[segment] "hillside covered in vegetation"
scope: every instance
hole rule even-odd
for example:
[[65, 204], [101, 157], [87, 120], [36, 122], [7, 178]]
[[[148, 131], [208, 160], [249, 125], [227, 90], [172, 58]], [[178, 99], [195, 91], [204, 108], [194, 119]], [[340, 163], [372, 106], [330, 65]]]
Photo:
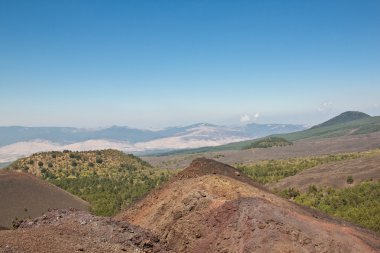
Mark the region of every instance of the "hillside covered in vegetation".
[[62, 152], [48, 152], [38, 153], [26, 158], [21, 159], [10, 165], [7, 169], [16, 170], [21, 170], [42, 178], [73, 194], [78, 196], [87, 201], [91, 204], [91, 210], [98, 215], [114, 215], [120, 208], [129, 204], [149, 191], [166, 181], [176, 171], [161, 170], [153, 168], [150, 164], [133, 155], [126, 154], [120, 151], [111, 150], [76, 152], [66, 150]]
[[[309, 190], [305, 193], [300, 193], [297, 189], [291, 188], [282, 191], [281, 195], [290, 199], [294, 199], [297, 203], [315, 208], [327, 213], [361, 225], [375, 231], [380, 232], [380, 181], [373, 181], [369, 180], [367, 181], [352, 187], [342, 189], [326, 188], [317, 188], [315, 185], [309, 186]], [[349, 183], [352, 178], [348, 177], [347, 180]]]
[[321, 127], [331, 126], [339, 124], [341, 124], [354, 121], [363, 119], [367, 118], [371, 118], [371, 116], [365, 113], [357, 111], [347, 111], [335, 117], [331, 118], [331, 119], [320, 124], [312, 127], [311, 129], [313, 129]]
[[352, 112], [348, 114], [346, 112], [319, 125], [313, 127], [309, 129], [293, 133], [277, 135], [286, 139], [292, 141], [313, 138], [311, 139], [326, 138], [352, 135], [367, 134], [372, 133], [380, 131], [380, 116], [373, 117], [357, 112]]
[[255, 181], [264, 184], [272, 183], [284, 178], [295, 175], [300, 172], [307, 169], [314, 167], [318, 165], [334, 162], [365, 157], [369, 157], [380, 153], [379, 148], [374, 150], [361, 152], [345, 153], [328, 155], [294, 158], [275, 160], [265, 160], [249, 164], [235, 164], [236, 168], [243, 172]]

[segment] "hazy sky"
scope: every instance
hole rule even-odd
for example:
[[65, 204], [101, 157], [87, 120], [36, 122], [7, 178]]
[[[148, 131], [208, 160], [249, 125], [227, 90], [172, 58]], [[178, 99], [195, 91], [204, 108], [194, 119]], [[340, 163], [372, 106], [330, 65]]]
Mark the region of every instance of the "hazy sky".
[[380, 116], [380, 1], [376, 0], [276, 1], [191, 1], [127, 0], [123, 1], [67, 0], [58, 1], [0, 0], [0, 125], [61, 126], [93, 127], [115, 125], [127, 125], [137, 127], [158, 127], [204, 122], [224, 124], [238, 124], [242, 122], [317, 123], [346, 110], [358, 110]]

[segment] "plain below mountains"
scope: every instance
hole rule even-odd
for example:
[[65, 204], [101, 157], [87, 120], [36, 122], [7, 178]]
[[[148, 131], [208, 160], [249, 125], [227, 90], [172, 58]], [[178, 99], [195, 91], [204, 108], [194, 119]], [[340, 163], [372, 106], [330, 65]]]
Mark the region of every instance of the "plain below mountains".
[[206, 146], [213, 146], [275, 134], [294, 132], [305, 128], [300, 125], [276, 124], [250, 124], [243, 126], [222, 126], [203, 123], [182, 127], [172, 127], [154, 131], [114, 126], [109, 128], [99, 129], [88, 129], [53, 127], [0, 127], [0, 163], [12, 161], [17, 158], [26, 156], [38, 152], [57, 150], [75, 150], [79, 151], [107, 149], [116, 149], [130, 153], [169, 150], [201, 147]]

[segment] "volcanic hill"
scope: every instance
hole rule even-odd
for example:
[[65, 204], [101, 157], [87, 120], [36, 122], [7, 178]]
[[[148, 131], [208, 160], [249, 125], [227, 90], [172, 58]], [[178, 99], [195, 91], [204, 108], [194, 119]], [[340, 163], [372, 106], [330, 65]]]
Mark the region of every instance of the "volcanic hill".
[[33, 218], [40, 216], [51, 208], [76, 208], [82, 210], [89, 210], [89, 204], [85, 201], [49, 183], [27, 173], [10, 171], [0, 171], [0, 227], [8, 228], [12, 228], [12, 222], [15, 218], [22, 219], [29, 217]]
[[116, 150], [108, 149], [107, 150], [87, 151], [73, 151], [65, 150], [62, 152], [56, 151], [36, 153], [28, 157], [19, 159], [7, 167], [10, 170], [21, 170], [46, 179], [50, 178], [53, 179], [58, 178], [73, 177], [73, 178], [95, 174], [100, 176], [109, 177], [121, 173], [120, 168], [125, 167], [132, 168], [135, 170], [145, 171], [147, 169], [151, 168], [151, 165], [145, 162], [136, 156]]
[[117, 215], [116, 219], [126, 221], [152, 231], [161, 237], [161, 242], [167, 244], [169, 250], [176, 252], [380, 252], [380, 237], [374, 233], [344, 221], [336, 219], [309, 208], [300, 206], [271, 193], [248, 178], [232, 167], [209, 159], [200, 158], [193, 161], [189, 167], [180, 173], [167, 184], [155, 190], [139, 202]]
[[14, 170], [27, 172], [43, 179], [89, 202], [91, 206], [92, 213], [103, 216], [110, 216], [114, 215], [119, 211], [121, 206], [127, 205], [143, 195], [148, 191], [166, 181], [175, 171], [171, 171], [153, 168], [150, 164], [133, 155], [124, 153], [120, 151], [108, 149], [110, 150], [88, 151], [79, 152], [66, 150], [62, 152], [57, 151], [37, 153], [25, 158], [20, 159], [10, 165], [7, 170]]

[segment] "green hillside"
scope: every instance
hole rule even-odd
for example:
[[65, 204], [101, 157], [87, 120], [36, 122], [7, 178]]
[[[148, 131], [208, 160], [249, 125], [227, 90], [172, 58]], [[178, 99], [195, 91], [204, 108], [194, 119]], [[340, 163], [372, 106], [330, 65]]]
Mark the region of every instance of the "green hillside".
[[335, 125], [349, 122], [362, 119], [368, 118], [372, 117], [371, 116], [362, 112], [354, 111], [347, 111], [323, 123], [312, 127], [312, 129], [322, 127]]
[[101, 151], [71, 152], [72, 151], [38, 153], [26, 158], [20, 159], [9, 166], [7, 169], [14, 170], [22, 170], [42, 178], [71, 193], [87, 201], [91, 204], [91, 210], [98, 215], [114, 215], [120, 208], [129, 204], [157, 186], [168, 180], [175, 171], [156, 169], [146, 162], [135, 156], [131, 155], [115, 150], [103, 150]]
[[236, 142], [230, 143], [218, 146], [206, 147], [187, 149], [177, 150], [173, 151], [163, 152], [156, 154], [156, 156], [177, 155], [184, 154], [193, 154], [207, 152], [214, 152], [228, 150], [239, 150], [244, 148], [252, 144], [258, 140], [261, 140], [259, 139], [253, 139], [255, 140], [251, 140]]
[[291, 142], [280, 136], [270, 136], [266, 137], [255, 139], [230, 143], [218, 146], [206, 147], [196, 148], [190, 149], [174, 150], [176, 151], [163, 152], [156, 155], [159, 156], [173, 155], [186, 154], [193, 154], [207, 152], [215, 152], [227, 150], [239, 150], [243, 149], [252, 148], [256, 145], [262, 141], [265, 142], [264, 140], [270, 138], [280, 138], [287, 142], [291, 143]]
[[343, 136], [348, 135], [354, 135], [371, 133], [375, 132], [380, 131], [380, 115], [375, 117], [367, 117], [362, 119], [345, 122], [344, 123], [328, 124], [323, 126], [324, 123], [316, 127], [311, 128], [303, 131], [280, 135], [276, 135], [290, 141], [294, 141], [302, 139], [313, 138], [327, 138]]
[[328, 163], [333, 162], [363, 158], [369, 157], [380, 154], [380, 149], [376, 149], [372, 150], [360, 152], [344, 153], [326, 155], [303, 157], [299, 157], [275, 160], [265, 160], [259, 161], [252, 163], [247, 163], [243, 164], [241, 163], [235, 164], [235, 167], [251, 178], [253, 180], [260, 183], [265, 184], [276, 182], [284, 178], [288, 177], [293, 176], [302, 171], [319, 165]]
[[380, 233], [380, 181], [373, 181], [369, 180], [353, 187], [342, 189], [335, 189], [331, 188], [323, 189], [319, 188], [310, 185], [308, 193], [299, 194], [296, 190], [291, 189], [295, 193], [293, 197], [295, 202], [318, 209], [331, 215], [336, 216], [355, 223], [362, 225], [362, 226]]

